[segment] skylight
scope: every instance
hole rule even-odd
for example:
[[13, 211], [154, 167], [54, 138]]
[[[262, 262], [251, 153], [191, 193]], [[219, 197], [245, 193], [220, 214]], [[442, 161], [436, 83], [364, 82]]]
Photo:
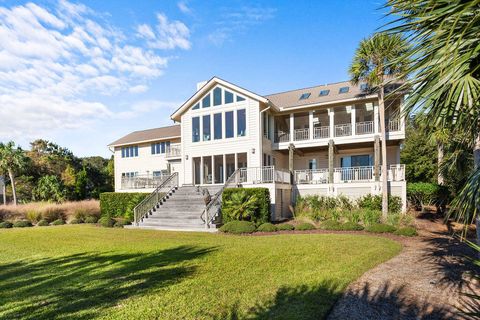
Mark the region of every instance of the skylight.
[[368, 84], [366, 83], [364, 83], [360, 85], [360, 90], [363, 91], [367, 91], [369, 88]]
[[339, 90], [339, 94], [348, 93], [349, 91], [349, 87], [341, 87]]
[[329, 94], [330, 90], [321, 90], [319, 94], [319, 96], [327, 96]]
[[304, 93], [300, 96], [299, 100], [309, 99], [308, 98], [310, 97], [311, 93]]

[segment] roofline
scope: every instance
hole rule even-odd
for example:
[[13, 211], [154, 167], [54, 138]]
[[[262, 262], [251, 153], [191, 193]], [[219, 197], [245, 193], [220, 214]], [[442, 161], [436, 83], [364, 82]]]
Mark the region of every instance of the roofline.
[[349, 102], [355, 102], [361, 100], [363, 100], [374, 99], [378, 97], [377, 93], [365, 96], [356, 98], [352, 98], [340, 100], [336, 100], [327, 102], [319, 103], [314, 103], [292, 107], [284, 108], [285, 107], [280, 108], [280, 112], [282, 112], [301, 109], [314, 107], [319, 106], [325, 106], [344, 103]]
[[201, 96], [207, 92], [213, 85], [218, 84], [239, 92], [242, 94], [259, 101], [273, 106], [274, 108], [279, 109], [266, 98], [253, 92], [243, 88], [239, 86], [217, 77], [216, 75], [209, 80], [173, 113], [172, 113], [170, 117], [172, 120], [179, 121], [179, 117], [192, 103], [197, 97]]
[[329, 83], [324, 84], [316, 85], [311, 86], [302, 88], [289, 90], [283, 91], [278, 92], [265, 95], [265, 97], [281, 94], [290, 92], [304, 90], [320, 87], [333, 85], [343, 83], [351, 83], [351, 80], [343, 80], [345, 81], [341, 81]]
[[181, 135], [177, 136], [171, 136], [158, 138], [154, 139], [142, 140], [134, 141], [126, 143], [112, 144], [106, 145], [109, 147], [113, 147], [124, 146], [134, 144], [144, 143], [156, 141], [171, 139], [177, 138], [181, 138]]

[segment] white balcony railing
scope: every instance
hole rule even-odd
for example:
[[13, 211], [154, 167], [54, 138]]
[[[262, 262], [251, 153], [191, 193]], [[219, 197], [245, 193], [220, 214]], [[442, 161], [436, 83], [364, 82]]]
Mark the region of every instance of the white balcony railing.
[[296, 129], [294, 132], [294, 140], [297, 141], [309, 140], [309, 129], [307, 128], [303, 129]]
[[323, 127], [318, 127], [314, 128], [314, 139], [322, 139], [329, 138], [330, 134], [329, 133], [329, 126], [321, 126]]
[[272, 183], [276, 182], [283, 183], [290, 183], [290, 175], [288, 171], [276, 169], [272, 166], [266, 166], [264, 167], [254, 167], [240, 168], [240, 183], [248, 183], [252, 184], [267, 183]]
[[163, 182], [166, 178], [170, 176], [169, 174], [151, 175], [153, 174], [145, 174], [141, 175], [137, 175], [132, 177], [121, 177], [121, 189], [125, 190], [128, 189], [136, 189], [155, 188]]
[[166, 156], [167, 158], [176, 157], [180, 157], [181, 155], [181, 146], [179, 145], [171, 145], [166, 151]]
[[[361, 166], [359, 167], [352, 167], [334, 168], [333, 173], [333, 182], [336, 183], [369, 182], [375, 181], [375, 166]], [[294, 175], [296, 184], [324, 184], [328, 183], [329, 172], [328, 168], [318, 169], [296, 170]], [[405, 165], [401, 164], [391, 165], [388, 171], [388, 181], [405, 181]], [[382, 181], [381, 172], [381, 167], [379, 167], [379, 181]]]
[[288, 132], [284, 132], [280, 131], [276, 133], [275, 137], [275, 141], [276, 143], [283, 142], [289, 142], [290, 140], [290, 134]]
[[348, 136], [352, 135], [351, 124], [352, 123], [347, 123], [349, 124], [343, 124], [335, 125], [335, 137], [339, 137]]
[[400, 119], [398, 118], [394, 118], [396, 119], [389, 119], [387, 123], [387, 131], [391, 132], [400, 131]]
[[359, 135], [368, 134], [372, 134], [374, 131], [374, 125], [373, 121], [368, 121], [364, 122], [357, 122], [356, 125], [356, 134]]

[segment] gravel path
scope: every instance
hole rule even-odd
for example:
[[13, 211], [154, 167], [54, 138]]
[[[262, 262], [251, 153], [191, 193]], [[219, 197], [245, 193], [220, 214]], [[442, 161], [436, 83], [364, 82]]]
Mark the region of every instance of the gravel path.
[[433, 216], [417, 220], [420, 236], [412, 238], [403, 238], [399, 240], [405, 247], [399, 255], [367, 272], [360, 278], [349, 286], [345, 294], [335, 305], [327, 319], [423, 319], [466, 319], [460, 315], [457, 308], [474, 303], [460, 293], [480, 293], [480, 286], [478, 282], [471, 279], [469, 273], [476, 267], [463, 257], [473, 253], [469, 247], [450, 237], [446, 227], [442, 224], [440, 219]]

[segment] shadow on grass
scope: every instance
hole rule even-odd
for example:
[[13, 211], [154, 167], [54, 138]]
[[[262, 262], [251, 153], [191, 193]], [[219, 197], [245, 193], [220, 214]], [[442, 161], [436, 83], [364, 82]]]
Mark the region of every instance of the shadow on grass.
[[[292, 288], [288, 287], [279, 288], [272, 300], [263, 303], [259, 303], [246, 312], [240, 311], [238, 303], [213, 319], [231, 320], [244, 319], [312, 320], [325, 319], [333, 320], [342, 319], [364, 320], [412, 319], [450, 319], [452, 314], [449, 309], [436, 307], [428, 303], [424, 304], [402, 298], [403, 287], [394, 287], [388, 284], [378, 289], [371, 289], [367, 284], [355, 292], [349, 291], [340, 298], [341, 294], [340, 286], [335, 281], [328, 281], [314, 287], [301, 286]], [[336, 306], [332, 309], [335, 303], [340, 297]]]
[[120, 306], [123, 299], [139, 296], [148, 291], [163, 288], [180, 281], [194, 271], [194, 267], [181, 263], [199, 258], [213, 251], [213, 248], [199, 248], [187, 246], [182, 246], [151, 253], [126, 253], [122, 254], [108, 253], [84, 253], [61, 257], [44, 259], [0, 265], [0, 318], [11, 319], [42, 319], [65, 318], [88, 319], [101, 314], [104, 309], [116, 306]]

